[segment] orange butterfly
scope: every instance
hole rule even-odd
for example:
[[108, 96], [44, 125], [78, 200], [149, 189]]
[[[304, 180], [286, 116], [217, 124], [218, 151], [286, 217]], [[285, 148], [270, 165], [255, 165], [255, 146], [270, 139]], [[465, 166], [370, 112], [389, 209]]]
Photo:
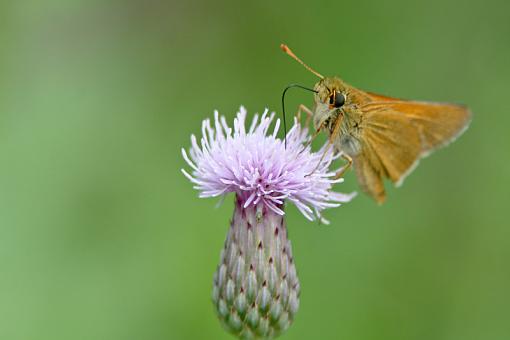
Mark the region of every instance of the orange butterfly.
[[318, 133], [325, 129], [329, 134], [328, 147], [333, 146], [348, 163], [337, 172], [338, 179], [353, 163], [360, 187], [379, 203], [383, 203], [386, 196], [382, 178], [388, 178], [398, 187], [406, 177], [417, 165], [419, 160], [438, 148], [446, 145], [454, 140], [467, 129], [471, 118], [471, 111], [463, 106], [453, 104], [409, 101], [379, 95], [357, 89], [336, 77], [324, 77], [302, 62], [286, 45], [282, 44], [281, 49], [321, 79], [310, 89], [297, 85], [290, 85], [284, 92], [291, 87], [300, 87], [314, 92], [314, 110], [310, 110], [303, 105], [299, 105], [298, 119], [302, 111], [308, 115], [307, 124], [311, 118]]

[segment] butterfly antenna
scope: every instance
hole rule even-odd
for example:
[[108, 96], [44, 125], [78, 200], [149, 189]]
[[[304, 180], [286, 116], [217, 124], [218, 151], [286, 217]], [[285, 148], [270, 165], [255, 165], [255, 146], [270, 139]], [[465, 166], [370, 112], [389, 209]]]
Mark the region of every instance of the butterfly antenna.
[[321, 74], [314, 70], [306, 64], [300, 59], [296, 56], [288, 46], [284, 44], [281, 44], [280, 47], [283, 51], [298, 62], [305, 67], [309, 71], [317, 76], [322, 79], [324, 78]]

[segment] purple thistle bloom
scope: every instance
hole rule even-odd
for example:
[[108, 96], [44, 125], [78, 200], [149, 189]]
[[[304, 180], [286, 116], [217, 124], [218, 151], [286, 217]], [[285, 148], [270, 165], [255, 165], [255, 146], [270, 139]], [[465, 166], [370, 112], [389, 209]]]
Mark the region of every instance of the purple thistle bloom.
[[218, 267], [214, 276], [212, 298], [220, 321], [227, 330], [240, 338], [273, 338], [284, 332], [291, 325], [299, 306], [300, 286], [284, 217], [284, 200], [291, 201], [310, 220], [317, 218], [325, 222], [320, 213], [326, 208], [335, 207], [351, 200], [354, 195], [331, 192], [332, 185], [344, 180], [334, 180], [335, 173], [329, 170], [330, 163], [339, 156], [329, 151], [321, 161], [326, 146], [314, 154], [309, 146], [304, 146], [310, 139], [305, 128], [301, 128], [296, 119], [287, 136], [287, 147], [276, 135], [280, 124], [278, 119], [273, 130], [269, 130], [275, 114], [268, 115], [266, 110], [259, 120], [256, 114], [247, 131], [245, 125], [246, 111], [242, 106], [234, 122], [233, 130], [228, 126], [224, 117], [215, 112], [214, 129], [209, 118], [202, 123], [202, 137], [199, 145], [196, 136], [191, 137], [192, 146], [189, 155], [182, 149], [183, 157], [193, 170], [191, 174], [182, 169], [183, 174], [193, 182], [201, 197], [224, 196], [231, 192], [236, 193], [235, 208]]
[[333, 180], [335, 172], [329, 170], [330, 163], [339, 156], [330, 151], [319, 164], [325, 146], [315, 154], [309, 147], [304, 148], [303, 144], [309, 140], [307, 128], [301, 128], [296, 120], [287, 135], [287, 147], [285, 148], [284, 142], [276, 137], [281, 121], [277, 120], [272, 133], [268, 134], [274, 115], [265, 111], [258, 122], [258, 115], [254, 116], [248, 131], [245, 127], [246, 111], [242, 106], [234, 122], [234, 129], [229, 127], [224, 117], [215, 112], [214, 128], [209, 119], [204, 120], [202, 126], [202, 137], [199, 145], [196, 136], [191, 137], [192, 147], [188, 155], [182, 148], [183, 157], [193, 170], [192, 174], [182, 170], [185, 176], [195, 184], [194, 188], [200, 191], [200, 197], [215, 197], [234, 192], [243, 203], [243, 207], [263, 205], [279, 215], [284, 215], [283, 204], [285, 199], [293, 203], [307, 219], [314, 220], [315, 216], [327, 223], [322, 217], [321, 212], [324, 208], [336, 207], [351, 200], [355, 194], [344, 194], [331, 191], [333, 183], [343, 183], [343, 179]]

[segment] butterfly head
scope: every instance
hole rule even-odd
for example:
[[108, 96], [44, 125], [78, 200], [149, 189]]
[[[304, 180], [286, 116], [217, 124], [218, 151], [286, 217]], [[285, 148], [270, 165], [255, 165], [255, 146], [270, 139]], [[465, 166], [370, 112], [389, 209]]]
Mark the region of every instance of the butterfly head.
[[315, 128], [325, 127], [329, 125], [328, 122], [330, 122], [341, 113], [343, 113], [343, 107], [351, 102], [348, 93], [348, 86], [340, 79], [336, 77], [325, 77], [317, 82], [314, 87], [315, 95], [314, 94], [315, 108], [313, 118]]
[[328, 107], [330, 110], [339, 109], [346, 104], [348, 100], [347, 93], [347, 87], [345, 83], [340, 79], [336, 77], [325, 77], [318, 81], [314, 87], [314, 89], [316, 92], [315, 98], [316, 104], [321, 104]]

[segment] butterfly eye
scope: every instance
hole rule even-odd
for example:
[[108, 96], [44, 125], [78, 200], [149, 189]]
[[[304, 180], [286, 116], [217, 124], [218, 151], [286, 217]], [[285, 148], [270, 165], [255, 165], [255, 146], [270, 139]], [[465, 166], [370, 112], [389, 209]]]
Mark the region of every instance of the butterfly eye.
[[341, 92], [337, 91], [336, 91], [332, 93], [329, 98], [329, 104], [336, 108], [338, 108], [344, 105], [345, 101], [345, 97]]
[[[345, 101], [345, 97], [344, 94], [340, 93], [341, 92], [336, 91], [334, 96], [331, 96], [334, 97], [334, 106], [336, 108], [338, 108], [344, 105]], [[330, 100], [331, 104], [333, 104], [331, 101], [332, 98]]]

